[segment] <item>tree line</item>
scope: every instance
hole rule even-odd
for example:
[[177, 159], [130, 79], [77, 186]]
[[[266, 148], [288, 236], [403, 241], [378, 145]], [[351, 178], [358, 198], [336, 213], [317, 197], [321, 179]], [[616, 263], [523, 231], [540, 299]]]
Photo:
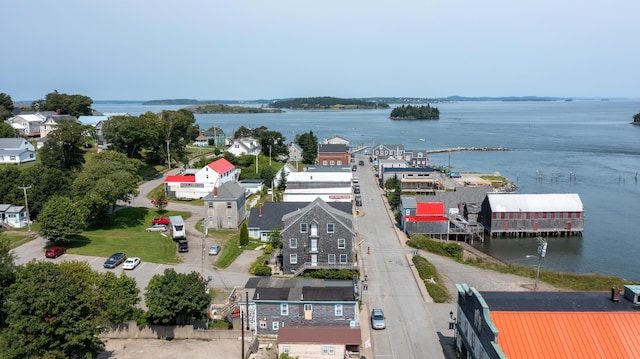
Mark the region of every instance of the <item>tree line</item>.
[[339, 108], [362, 109], [367, 109], [390, 108], [388, 104], [381, 102], [374, 102], [357, 99], [347, 99], [332, 97], [311, 97], [309, 98], [299, 98], [287, 100], [280, 100], [272, 102], [268, 107], [275, 108], [306, 109], [334, 109]]
[[390, 118], [394, 120], [408, 120], [431, 119], [439, 119], [439, 109], [436, 107], [432, 107], [428, 104], [425, 106], [419, 106], [403, 105], [395, 108], [391, 111]]
[[145, 313], [138, 308], [140, 293], [135, 279], [122, 274], [118, 277], [112, 272], [101, 273], [92, 269], [87, 262], [65, 261], [58, 264], [50, 262], [33, 261], [23, 266], [15, 265], [15, 256], [10, 252], [9, 241], [0, 239], [0, 328], [2, 332], [0, 339], [0, 358], [94, 358], [105, 349], [99, 334], [112, 328], [135, 320], [139, 326], [150, 325], [185, 325], [206, 319], [210, 296], [205, 292], [206, 282], [196, 271], [186, 275], [167, 268], [163, 274], [154, 275], [145, 289], [145, 302], [148, 309]]

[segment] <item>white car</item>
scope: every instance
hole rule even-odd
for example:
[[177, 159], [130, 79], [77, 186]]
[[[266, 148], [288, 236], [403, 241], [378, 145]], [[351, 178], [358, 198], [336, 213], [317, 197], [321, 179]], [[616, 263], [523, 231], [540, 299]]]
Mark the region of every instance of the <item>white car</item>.
[[126, 270], [132, 270], [136, 268], [140, 263], [141, 262], [140, 258], [136, 257], [132, 257], [127, 259], [126, 259], [123, 264], [123, 269]]
[[355, 183], [358, 183], [359, 181], [358, 177], [356, 176], [354, 176], [352, 180], [354, 184]]

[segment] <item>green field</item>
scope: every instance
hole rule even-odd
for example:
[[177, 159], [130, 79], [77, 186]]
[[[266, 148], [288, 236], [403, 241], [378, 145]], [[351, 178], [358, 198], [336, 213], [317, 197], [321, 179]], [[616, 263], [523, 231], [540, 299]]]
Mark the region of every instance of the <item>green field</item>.
[[[113, 221], [99, 228], [90, 228], [86, 230], [78, 237], [65, 245], [68, 249], [68, 253], [74, 254], [107, 257], [116, 252], [123, 252], [129, 257], [140, 257], [143, 262], [149, 262], [171, 264], [180, 263], [180, 258], [177, 254], [175, 242], [171, 239], [168, 231], [164, 233], [152, 232], [146, 232], [145, 228], [151, 225], [152, 218], [161, 216], [155, 209], [133, 207], [123, 209], [117, 212]], [[161, 215], [179, 215], [186, 219], [192, 215], [188, 212], [167, 211]]]

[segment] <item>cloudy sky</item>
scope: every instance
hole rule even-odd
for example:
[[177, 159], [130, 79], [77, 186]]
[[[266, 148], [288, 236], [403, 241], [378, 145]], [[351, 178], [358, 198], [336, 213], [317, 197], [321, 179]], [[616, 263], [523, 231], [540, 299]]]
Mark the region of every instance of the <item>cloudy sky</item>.
[[172, 1], [159, 0], [59, 1], [22, 0], [3, 3], [0, 25], [4, 45], [0, 57], [0, 92], [8, 93], [15, 100], [35, 100], [55, 90], [62, 93], [87, 95], [94, 100], [142, 100], [175, 98], [244, 100], [318, 96], [355, 97], [394, 96], [405, 97], [486, 96], [529, 96], [640, 98], [640, 45], [638, 21], [640, 0], [596, 0], [404, 0], [385, 1], [371, 0], [227, 0], [194, 0]]

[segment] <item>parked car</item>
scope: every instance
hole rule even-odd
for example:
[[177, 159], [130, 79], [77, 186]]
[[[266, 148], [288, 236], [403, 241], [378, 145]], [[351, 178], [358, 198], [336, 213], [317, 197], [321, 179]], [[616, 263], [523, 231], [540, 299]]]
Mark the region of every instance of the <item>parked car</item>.
[[362, 199], [361, 195], [356, 195], [355, 198], [355, 205], [359, 207], [363, 206], [362, 205]]
[[170, 223], [169, 217], [167, 216], [161, 216], [163, 217], [155, 218], [152, 221], [152, 225], [157, 225], [155, 224], [164, 225], [169, 225]]
[[356, 194], [360, 194], [360, 186], [357, 184], [355, 184], [353, 190], [354, 188], [354, 193]]
[[386, 327], [384, 314], [381, 308], [373, 308], [371, 314], [370, 321], [371, 319], [371, 325], [372, 329], [385, 329]]
[[357, 166], [355, 165], [352, 166], [352, 170], [353, 172], [357, 171]]
[[132, 257], [126, 259], [123, 264], [123, 269], [126, 270], [132, 270], [136, 268], [140, 263], [141, 262], [140, 258], [136, 257]]
[[209, 255], [218, 255], [221, 249], [221, 246], [217, 245], [211, 245], [209, 249]]
[[110, 256], [104, 263], [104, 267], [107, 268], [111, 268], [111, 269], [115, 268], [126, 260], [126, 258], [127, 258], [125, 254], [121, 252], [117, 252]]
[[61, 246], [53, 246], [46, 249], [45, 253], [45, 257], [50, 258], [56, 258], [60, 256], [61, 255], [66, 253], [66, 248]]
[[364, 166], [364, 164], [365, 164], [363, 160], [360, 160], [358, 164], [360, 165], [358, 166]]
[[146, 230], [148, 232], [163, 232], [167, 231], [167, 227], [165, 225], [159, 224], [155, 224], [150, 227], [147, 227]]
[[189, 252], [188, 242], [187, 239], [182, 239], [178, 241], [178, 252]]
[[358, 183], [359, 181], [358, 177], [356, 176], [355, 175], [352, 179], [353, 183]]

